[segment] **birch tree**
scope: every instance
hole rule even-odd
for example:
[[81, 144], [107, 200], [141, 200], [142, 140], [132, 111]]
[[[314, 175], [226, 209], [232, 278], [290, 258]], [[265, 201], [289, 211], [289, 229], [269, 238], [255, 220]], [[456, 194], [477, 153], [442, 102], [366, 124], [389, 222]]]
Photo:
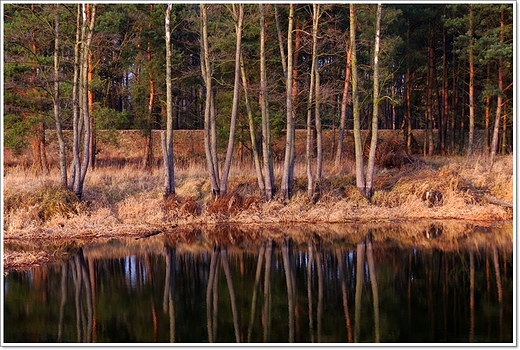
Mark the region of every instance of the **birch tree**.
[[[89, 148], [90, 138], [90, 118], [88, 100], [88, 57], [94, 28], [96, 9], [96, 4], [83, 4], [78, 6], [78, 10], [75, 53], [73, 91], [73, 159], [70, 184], [74, 193], [81, 199], [83, 192], [83, 187], [90, 160]], [[80, 162], [80, 143], [82, 137], [83, 143], [83, 158]]]
[[161, 137], [163, 153], [165, 173], [164, 196], [166, 198], [171, 195], [175, 194], [174, 169], [173, 133], [173, 115], [172, 92], [172, 87], [171, 50], [171, 38], [170, 25], [172, 4], [168, 4], [165, 16], [165, 32], [166, 54], [166, 111], [167, 115], [166, 130], [162, 132]]
[[294, 18], [294, 4], [289, 4], [289, 18], [287, 44], [287, 59], [286, 82], [286, 134], [285, 153], [281, 186], [281, 195], [284, 200], [291, 199], [291, 189], [293, 180], [294, 154], [295, 122], [293, 112], [293, 96], [292, 92], [293, 78], [293, 46], [292, 42]]

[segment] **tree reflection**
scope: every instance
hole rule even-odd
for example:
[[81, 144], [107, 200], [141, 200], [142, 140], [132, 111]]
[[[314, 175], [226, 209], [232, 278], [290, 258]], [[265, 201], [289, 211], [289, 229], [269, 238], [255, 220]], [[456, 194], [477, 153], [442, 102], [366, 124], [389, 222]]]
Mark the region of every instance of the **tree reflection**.
[[[86, 261], [85, 261], [82, 248], [79, 252], [71, 261], [72, 275], [75, 288], [76, 321], [77, 333], [77, 342], [92, 342], [92, 336], [93, 312], [92, 291]], [[85, 287], [86, 305], [86, 317], [82, 298], [82, 292], [83, 286]]]
[[345, 263], [345, 259], [344, 250], [340, 248], [336, 248], [336, 254], [338, 262], [338, 266], [340, 274], [341, 287], [343, 307], [344, 311], [348, 340], [349, 344], [353, 342], [352, 328], [350, 319], [348, 303], [348, 296], [347, 277]]
[[361, 312], [361, 302], [365, 264], [364, 258], [366, 253], [369, 274], [372, 290], [374, 317], [374, 324], [375, 342], [380, 343], [379, 305], [379, 297], [373, 250], [372, 233], [370, 232], [357, 244], [356, 257], [356, 281], [355, 304], [355, 319], [354, 342], [360, 342]]
[[176, 257], [176, 249], [167, 245], [166, 244], [165, 250], [166, 266], [165, 283], [163, 299], [163, 312], [169, 314], [170, 328], [169, 326], [170, 341], [171, 343], [175, 342], [175, 308], [174, 304], [175, 284], [175, 273], [176, 265], [175, 267]]
[[292, 261], [291, 256], [292, 246], [292, 242], [290, 238], [285, 238], [282, 242], [282, 256], [285, 274], [286, 283], [288, 300], [288, 309], [289, 343], [293, 343], [295, 340], [295, 319], [296, 297], [296, 293], [294, 281], [294, 273]]

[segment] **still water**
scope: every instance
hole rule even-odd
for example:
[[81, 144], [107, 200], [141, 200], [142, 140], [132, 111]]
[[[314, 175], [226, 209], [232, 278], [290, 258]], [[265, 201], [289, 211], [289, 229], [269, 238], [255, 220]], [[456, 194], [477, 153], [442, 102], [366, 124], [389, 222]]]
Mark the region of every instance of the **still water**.
[[[443, 224], [428, 224], [415, 228], [391, 228], [365, 227], [302, 229], [296, 234], [297, 228], [271, 230], [222, 227], [217, 230], [185, 229], [142, 239], [117, 239], [85, 246], [67, 261], [35, 267], [27, 271], [10, 271], [4, 279], [4, 342], [9, 343], [54, 343], [85, 342], [108, 343], [227, 343], [242, 342], [265, 343], [343, 343], [354, 342], [377, 343], [465, 343], [474, 342], [513, 343], [513, 270], [512, 227], [485, 228], [468, 226], [451, 228]], [[457, 230], [464, 230], [464, 235], [451, 236]]]

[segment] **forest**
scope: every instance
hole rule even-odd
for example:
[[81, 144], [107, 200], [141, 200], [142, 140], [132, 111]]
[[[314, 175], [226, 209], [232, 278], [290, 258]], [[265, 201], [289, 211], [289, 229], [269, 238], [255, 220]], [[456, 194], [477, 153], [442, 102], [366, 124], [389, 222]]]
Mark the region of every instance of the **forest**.
[[[244, 143], [249, 150], [262, 196], [269, 201], [278, 189], [282, 198], [291, 198], [294, 185], [294, 163], [297, 156], [306, 163], [308, 197], [315, 200], [320, 194], [324, 148], [333, 155], [336, 169], [345, 161], [344, 139], [349, 131], [354, 135], [356, 187], [369, 199], [373, 196], [374, 160], [380, 129], [399, 130], [399, 143], [407, 154], [411, 154], [416, 130], [423, 132], [424, 142], [418, 146], [425, 156], [438, 156], [486, 154], [492, 163], [496, 154], [510, 154], [513, 150], [513, 41], [514, 8], [512, 3], [440, 4], [254, 4], [137, 4], [81, 4], [3, 3], [4, 147], [17, 155], [31, 149], [34, 170], [45, 173], [51, 167], [46, 158], [46, 131], [56, 132], [59, 143], [60, 182], [81, 198], [87, 169], [95, 169], [98, 130], [138, 130], [149, 141], [143, 153], [142, 168], [152, 167], [152, 130], [163, 130], [162, 145], [165, 173], [164, 196], [175, 194], [173, 141], [176, 130], [203, 130], [206, 167], [214, 197], [223, 196], [228, 190], [228, 178], [236, 142]], [[285, 139], [281, 185], [275, 185], [272, 149], [272, 138], [277, 136]], [[295, 130], [306, 130], [305, 156], [295, 154], [294, 141]], [[334, 145], [323, 143], [325, 130], [337, 135]], [[70, 143], [63, 135], [69, 130], [74, 135]]]

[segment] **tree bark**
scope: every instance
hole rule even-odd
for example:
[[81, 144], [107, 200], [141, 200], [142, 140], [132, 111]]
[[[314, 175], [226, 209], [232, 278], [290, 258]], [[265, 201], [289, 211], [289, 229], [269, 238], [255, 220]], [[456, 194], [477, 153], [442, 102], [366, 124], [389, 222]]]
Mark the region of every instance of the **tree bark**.
[[60, 183], [66, 189], [67, 187], [66, 151], [62, 129], [59, 105], [60, 100], [59, 81], [59, 26], [60, 22], [59, 17], [59, 10], [60, 4], [55, 4], [55, 34], [54, 57], [54, 99], [53, 97], [54, 115], [59, 148]]
[[[495, 118], [495, 122], [493, 131], [493, 135], [491, 144], [490, 159], [491, 166], [493, 166], [494, 160], [496, 155], [498, 144], [499, 131], [500, 121], [502, 113], [502, 104], [503, 82], [503, 60], [501, 56], [498, 60], [498, 90], [496, 113]], [[504, 32], [505, 28], [504, 17], [504, 13], [503, 9], [501, 13], [500, 36], [500, 44], [503, 44], [504, 40]]]
[[474, 128], [475, 122], [474, 90], [474, 80], [475, 72], [474, 65], [473, 42], [473, 5], [469, 3], [469, 32], [470, 40], [468, 49], [469, 73], [469, 113], [469, 132], [467, 154], [469, 158], [473, 153]]
[[240, 85], [240, 70], [241, 52], [242, 30], [244, 8], [244, 4], [232, 4], [233, 12], [233, 16], [235, 21], [236, 39], [235, 64], [234, 79], [233, 100], [230, 125], [230, 129], [227, 150], [220, 183], [220, 196], [224, 196], [227, 192], [229, 172], [231, 165], [234, 146], [234, 141], [236, 129], [236, 121], [238, 113], [238, 108]]
[[172, 93], [172, 85], [171, 81], [172, 77], [171, 68], [171, 43], [170, 20], [172, 4], [168, 4], [165, 17], [165, 26], [166, 58], [166, 108], [167, 112], [166, 131], [165, 135], [162, 141], [163, 143], [163, 153], [165, 169], [164, 197], [166, 198], [175, 193], [174, 170], [173, 130], [173, 116]]
[[262, 149], [265, 185], [265, 191], [264, 195], [266, 200], [270, 201], [274, 194], [274, 172], [272, 155], [270, 123], [269, 119], [268, 96], [267, 85], [266, 68], [265, 45], [265, 4], [259, 4], [260, 8], [260, 102], [262, 117]]
[[219, 192], [219, 179], [215, 152], [216, 150], [216, 137], [213, 136], [214, 124], [215, 124], [214, 115], [212, 111], [213, 107], [212, 86], [212, 75], [209, 57], [208, 29], [207, 8], [210, 5], [200, 4], [201, 12], [201, 70], [205, 85], [206, 92], [205, 97], [204, 120], [204, 142], [207, 165], [213, 196], [218, 196]]
[[379, 96], [379, 62], [380, 40], [380, 28], [382, 5], [378, 3], [377, 7], [376, 30], [375, 40], [374, 55], [373, 90], [373, 105], [372, 128], [371, 132], [372, 134], [368, 162], [368, 166], [366, 176], [366, 180], [364, 194], [366, 198], [371, 199], [373, 190], [373, 181], [375, 162], [378, 134], [378, 118]]
[[338, 136], [338, 143], [335, 160], [335, 167], [336, 171], [339, 171], [341, 167], [341, 163], [343, 155], [343, 150], [344, 136], [346, 124], [346, 114], [348, 103], [348, 92], [350, 83], [351, 67], [351, 48], [348, 42], [346, 40], [346, 56], [345, 75], [343, 91], [342, 95], [340, 124]]
[[293, 156], [294, 142], [294, 132], [295, 124], [293, 112], [293, 97], [292, 93], [293, 75], [293, 46], [292, 42], [294, 17], [294, 5], [290, 4], [287, 46], [288, 48], [287, 56], [286, 95], [286, 135], [285, 154], [282, 179], [281, 184], [281, 194], [283, 199], [286, 200], [291, 198], [291, 187], [292, 181], [291, 177], [292, 171], [292, 166], [294, 162]]
[[364, 194], [365, 192], [365, 177], [364, 173], [363, 150], [360, 128], [360, 112], [358, 90], [358, 75], [357, 68], [356, 45], [356, 21], [355, 4], [350, 4], [350, 35], [351, 57], [352, 83], [353, 120], [354, 128], [353, 132], [354, 134], [355, 149], [356, 169], [356, 185], [359, 191]]

